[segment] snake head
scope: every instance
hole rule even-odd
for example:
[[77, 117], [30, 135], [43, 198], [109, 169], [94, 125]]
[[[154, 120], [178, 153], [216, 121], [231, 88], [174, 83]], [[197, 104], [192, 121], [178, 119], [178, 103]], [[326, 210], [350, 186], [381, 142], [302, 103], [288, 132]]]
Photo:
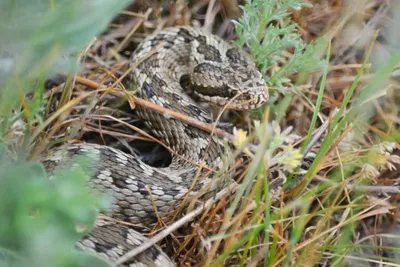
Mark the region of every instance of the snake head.
[[242, 110], [253, 109], [260, 106], [268, 100], [268, 95], [267, 86], [255, 64], [248, 56], [234, 48], [228, 50], [226, 54], [225, 63], [215, 62], [205, 62], [197, 65], [191, 73], [186, 86], [192, 93], [203, 101], [209, 102], [232, 109]]

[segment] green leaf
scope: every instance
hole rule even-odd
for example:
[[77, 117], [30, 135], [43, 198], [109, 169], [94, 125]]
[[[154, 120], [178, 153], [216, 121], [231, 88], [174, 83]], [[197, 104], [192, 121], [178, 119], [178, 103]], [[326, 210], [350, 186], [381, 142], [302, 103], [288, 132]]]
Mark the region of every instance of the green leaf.
[[5, 267], [15, 267], [26, 266], [27, 262], [17, 254], [14, 252], [10, 250], [0, 247], [0, 266]]

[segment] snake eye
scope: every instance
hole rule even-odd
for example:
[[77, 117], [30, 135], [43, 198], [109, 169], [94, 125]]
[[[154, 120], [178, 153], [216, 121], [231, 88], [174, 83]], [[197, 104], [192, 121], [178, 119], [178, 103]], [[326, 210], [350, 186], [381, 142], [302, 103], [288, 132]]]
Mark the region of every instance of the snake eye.
[[187, 73], [186, 75], [182, 75], [179, 82], [180, 82], [180, 85], [184, 88], [188, 87], [190, 84], [190, 77]]
[[181, 86], [187, 94], [189, 94], [193, 93], [193, 89], [191, 87], [190, 75], [186, 74], [182, 76], [181, 77], [179, 81], [179, 82]]

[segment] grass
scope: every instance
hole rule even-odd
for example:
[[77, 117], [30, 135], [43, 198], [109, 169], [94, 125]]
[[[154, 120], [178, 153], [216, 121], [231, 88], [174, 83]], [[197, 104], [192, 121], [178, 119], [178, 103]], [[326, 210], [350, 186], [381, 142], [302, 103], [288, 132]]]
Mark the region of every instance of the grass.
[[[81, 223], [92, 225], [97, 212], [106, 206], [105, 200], [88, 193], [84, 186], [85, 180], [81, 168], [58, 174], [53, 182], [49, 182], [41, 164], [34, 161], [46, 148], [58, 143], [80, 140], [111, 143], [124, 138], [123, 143], [146, 141], [152, 139], [139, 128], [129, 109], [117, 111], [104, 103], [111, 94], [127, 95], [119, 88], [119, 78], [127, 72], [129, 46], [157, 27], [193, 22], [208, 25], [228, 38], [235, 36], [235, 45], [247, 47], [255, 59], [271, 89], [268, 105], [248, 114], [229, 112], [228, 118], [246, 131], [238, 130], [231, 135], [218, 130], [235, 145], [237, 186], [207, 203], [205, 211], [193, 213], [178, 224], [167, 223], [166, 229], [154, 228], [151, 236], [162, 230], [173, 233], [159, 243], [180, 266], [349, 266], [357, 261], [366, 264], [400, 264], [396, 238], [396, 197], [400, 191], [395, 185], [399, 166], [399, 94], [390, 88], [397, 87], [393, 72], [400, 60], [400, 53], [392, 48], [391, 43], [382, 43], [383, 34], [375, 20], [383, 16], [393, 22], [385, 27], [396, 27], [398, 21], [388, 11], [387, 4], [376, 1], [369, 6], [359, 5], [366, 10], [362, 19], [372, 21], [373, 30], [367, 42], [346, 42], [342, 37], [347, 31], [360, 26], [359, 18], [337, 1], [309, 1], [314, 7], [296, 0], [245, 0], [242, 16], [236, 19], [233, 27], [227, 26], [223, 6], [235, 1], [226, 1], [214, 6], [201, 2], [190, 6], [178, 1], [170, 8], [181, 12], [161, 16], [158, 9], [144, 11], [144, 15], [124, 11], [112, 25], [109, 20], [127, 3], [115, 6], [101, 0], [92, 5], [93, 15], [82, 16], [86, 9], [78, 0], [66, 6], [63, 1], [37, 1], [40, 5], [21, 5], [14, 1], [1, 3], [2, 17], [0, 32], [9, 37], [0, 41], [0, 55], [10, 54], [15, 61], [15, 66], [0, 73], [0, 143], [1, 175], [0, 234], [1, 262], [13, 267], [27, 261], [33, 266], [76, 266], [83, 262], [88, 266], [113, 266], [109, 262], [73, 250], [74, 243], [84, 234], [75, 232], [75, 225]], [[69, 71], [66, 82], [52, 89], [54, 93], [45, 90], [45, 77], [49, 74]], [[130, 106], [142, 105], [160, 112], [167, 112], [140, 100], [130, 99]], [[388, 58], [380, 63], [373, 60], [378, 56], [383, 57], [381, 45], [393, 50]], [[77, 55], [70, 61], [60, 60], [60, 56], [66, 54]], [[167, 113], [191, 123], [190, 118], [173, 113]], [[92, 35], [102, 33], [103, 38], [90, 41]], [[214, 128], [194, 123], [210, 133]], [[71, 174], [77, 179], [61, 179]], [[352, 36], [357, 37], [361, 31], [354, 31]], [[78, 57], [82, 65], [76, 65]], [[313, 41], [306, 45], [303, 40]]]

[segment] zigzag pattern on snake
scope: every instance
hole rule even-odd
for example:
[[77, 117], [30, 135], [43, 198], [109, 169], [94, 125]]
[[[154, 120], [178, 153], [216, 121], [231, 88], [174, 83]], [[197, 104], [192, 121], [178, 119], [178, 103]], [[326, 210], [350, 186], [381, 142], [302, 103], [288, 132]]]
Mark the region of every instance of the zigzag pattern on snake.
[[[184, 196], [197, 194], [204, 187], [208, 193], [222, 188], [230, 178], [229, 174], [215, 177], [214, 172], [226, 167], [222, 142], [219, 138], [201, 130], [165, 115], [137, 106], [135, 111], [151, 130], [152, 134], [161, 140], [180, 156], [174, 156], [169, 167], [157, 168], [147, 165], [134, 156], [106, 146], [93, 144], [75, 144], [53, 150], [41, 160], [50, 174], [58, 167], [69, 168], [78, 155], [87, 154], [96, 162], [87, 169], [91, 175], [88, 185], [112, 197], [112, 208], [104, 214], [118, 220], [136, 224], [150, 224], [156, 222], [155, 208], [161, 217]], [[189, 27], [173, 27], [157, 31], [143, 41], [134, 52], [131, 60], [132, 64], [145, 58], [128, 76], [125, 83], [128, 88], [136, 91], [136, 96], [166, 108], [179, 112], [203, 122], [212, 123], [212, 116], [196, 102], [199, 101], [209, 102], [222, 106], [229, 104], [229, 108], [244, 110], [259, 107], [268, 99], [266, 85], [251, 58], [221, 39], [202, 30]], [[78, 247], [93, 251], [114, 261], [132, 248], [140, 245], [146, 238], [140, 233], [126, 226], [106, 221], [99, 221], [93, 231], [83, 238]], [[171, 260], [157, 247], [152, 247], [125, 264], [129, 266], [174, 266]], [[197, 164], [204, 159], [207, 167], [198, 178], [194, 187], [191, 186], [198, 170]], [[154, 49], [154, 54], [147, 56]]]

